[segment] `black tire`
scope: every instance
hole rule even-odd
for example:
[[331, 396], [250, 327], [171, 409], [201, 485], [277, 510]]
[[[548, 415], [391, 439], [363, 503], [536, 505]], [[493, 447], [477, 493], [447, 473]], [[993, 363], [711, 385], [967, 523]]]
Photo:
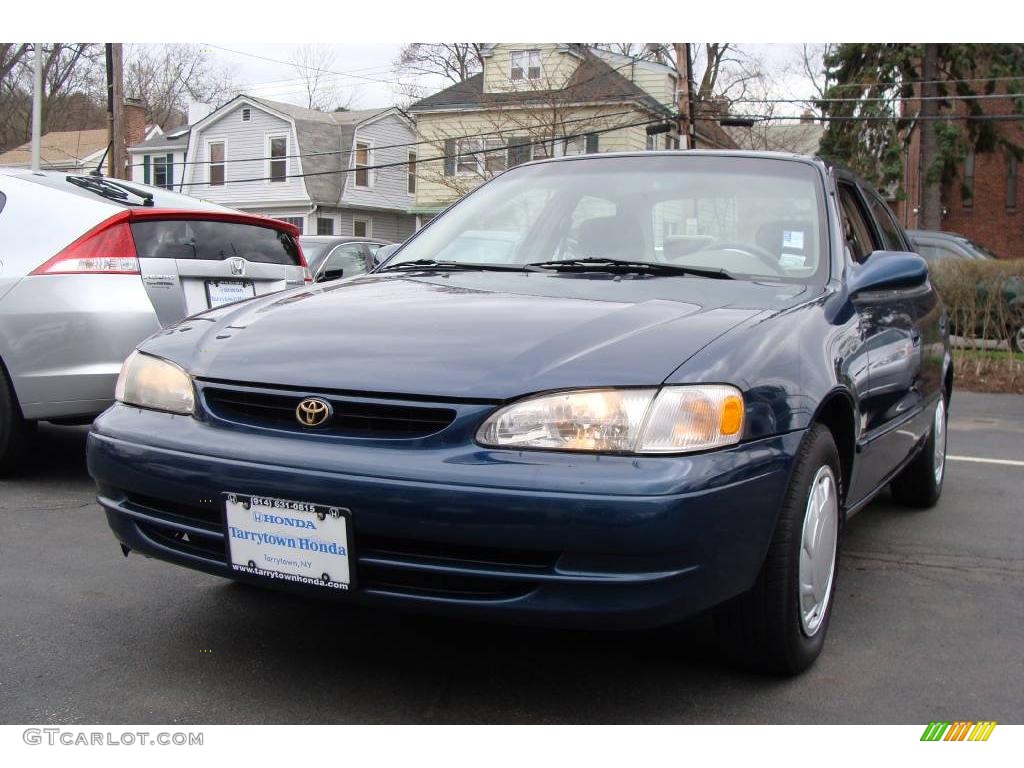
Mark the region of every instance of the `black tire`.
[[0, 476], [9, 475], [19, 468], [28, 454], [28, 446], [34, 424], [25, 420], [22, 416], [21, 409], [3, 364], [0, 361]]
[[1008, 338], [1009, 344], [1011, 351], [1020, 354], [1024, 354], [1024, 325], [1009, 329]]
[[[838, 538], [842, 523], [842, 478], [838, 451], [831, 430], [817, 423], [806, 434], [800, 446], [767, 555], [755, 584], [751, 590], [719, 608], [715, 615], [717, 633], [722, 644], [737, 663], [760, 671], [788, 675], [798, 674], [811, 666], [823, 648], [834, 600], [838, 553]], [[808, 635], [801, 617], [799, 574], [803, 527], [813, 482], [825, 466], [830, 469], [835, 482], [835, 528], [834, 559], [822, 610], [812, 631]]]
[[[940, 498], [944, 481], [946, 424], [948, 417], [944, 394], [936, 404], [936, 411], [933, 417], [932, 427], [923, 447], [917, 456], [891, 482], [890, 487], [895, 501], [901, 505], [918, 508], [929, 508], [934, 506]], [[941, 440], [942, 463], [939, 463], [936, 448], [936, 440]], [[940, 417], [941, 407], [941, 436], [937, 434], [937, 423]]]

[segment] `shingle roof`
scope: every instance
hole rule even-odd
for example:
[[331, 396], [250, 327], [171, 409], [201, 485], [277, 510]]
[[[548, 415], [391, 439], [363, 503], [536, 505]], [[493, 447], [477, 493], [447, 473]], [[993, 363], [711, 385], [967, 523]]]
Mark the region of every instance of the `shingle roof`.
[[189, 130], [186, 126], [184, 129], [177, 128], [132, 146], [129, 150], [157, 150], [173, 148], [183, 148], [187, 145], [189, 138]]
[[495, 106], [541, 104], [550, 103], [553, 97], [564, 103], [623, 102], [636, 102], [658, 114], [670, 114], [671, 110], [589, 50], [581, 48], [575, 51], [583, 58], [571, 76], [564, 89], [526, 90], [487, 93], [483, 92], [483, 72], [414, 103], [407, 111], [414, 113], [457, 108], [471, 108], [484, 109]]
[[[74, 131], [49, 132], [40, 137], [40, 163], [42, 167], [52, 166], [65, 167], [78, 165], [84, 159], [104, 149], [108, 142], [108, 132], [105, 128]], [[31, 141], [0, 154], [0, 165], [13, 166], [28, 166], [31, 162]]]
[[392, 108], [384, 108], [335, 112], [321, 112], [286, 103], [246, 96], [250, 100], [286, 115], [294, 121], [302, 162], [302, 172], [321, 174], [305, 176], [306, 189], [313, 202], [334, 205], [340, 200], [349, 173], [321, 173], [327, 171], [339, 171], [349, 166], [349, 155], [356, 126]]

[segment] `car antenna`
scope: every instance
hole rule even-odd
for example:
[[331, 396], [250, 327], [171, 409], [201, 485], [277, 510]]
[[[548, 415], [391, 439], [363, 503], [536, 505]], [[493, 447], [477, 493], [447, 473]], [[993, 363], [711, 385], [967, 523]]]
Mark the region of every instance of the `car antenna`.
[[112, 145], [112, 142], [108, 142], [103, 154], [96, 168], [92, 171], [90, 173], [91, 176], [99, 177], [103, 176], [102, 172], [102, 168], [106, 157]]

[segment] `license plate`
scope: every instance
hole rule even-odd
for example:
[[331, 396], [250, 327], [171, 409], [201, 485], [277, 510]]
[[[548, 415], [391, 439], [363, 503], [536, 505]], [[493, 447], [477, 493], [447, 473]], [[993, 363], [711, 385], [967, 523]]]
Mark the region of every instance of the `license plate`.
[[294, 582], [344, 591], [350, 589], [352, 582], [349, 509], [231, 492], [225, 494], [227, 545], [229, 563], [233, 571], [275, 580]]
[[255, 291], [253, 283], [248, 281], [207, 281], [206, 285], [209, 307], [212, 309], [255, 296]]

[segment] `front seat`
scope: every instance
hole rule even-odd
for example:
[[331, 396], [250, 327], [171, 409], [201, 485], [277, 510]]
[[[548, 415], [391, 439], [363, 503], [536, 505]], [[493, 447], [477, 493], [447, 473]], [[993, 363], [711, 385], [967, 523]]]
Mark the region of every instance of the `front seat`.
[[576, 257], [581, 258], [633, 259], [642, 258], [645, 245], [642, 230], [633, 218], [618, 214], [610, 216], [590, 219], [580, 223], [577, 239]]

